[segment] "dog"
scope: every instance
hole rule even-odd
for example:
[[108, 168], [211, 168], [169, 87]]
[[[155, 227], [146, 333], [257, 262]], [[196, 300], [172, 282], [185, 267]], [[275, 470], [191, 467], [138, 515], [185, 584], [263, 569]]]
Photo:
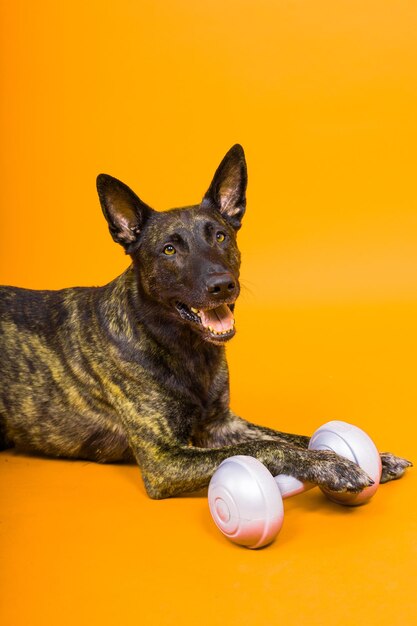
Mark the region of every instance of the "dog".
[[[195, 491], [207, 486], [213, 473], [224, 458], [239, 454], [257, 457], [274, 475], [285, 473], [337, 492], [359, 492], [373, 481], [355, 464], [329, 451], [309, 451], [309, 437], [284, 433], [250, 423], [235, 415], [229, 407], [229, 385], [225, 345], [235, 334], [234, 306], [239, 294], [240, 255], [236, 240], [246, 208], [247, 169], [243, 147], [235, 144], [224, 157], [201, 204], [157, 213], [142, 201], [128, 186], [112, 176], [100, 174], [97, 179], [98, 197], [112, 237], [131, 258], [131, 264], [123, 274], [105, 286], [69, 288], [57, 291], [36, 291], [7, 286], [0, 288], [0, 449], [12, 447], [31, 453], [104, 462], [137, 461], [149, 497], [159, 499]], [[400, 477], [411, 463], [389, 453], [382, 453], [382, 482]]]

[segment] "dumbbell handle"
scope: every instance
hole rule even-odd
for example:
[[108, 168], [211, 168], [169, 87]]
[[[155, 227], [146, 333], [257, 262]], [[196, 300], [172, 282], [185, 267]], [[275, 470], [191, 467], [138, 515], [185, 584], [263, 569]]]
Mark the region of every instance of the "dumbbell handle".
[[313, 483], [303, 482], [290, 475], [281, 474], [273, 478], [277, 484], [283, 499], [290, 497], [309, 490], [317, 486]]

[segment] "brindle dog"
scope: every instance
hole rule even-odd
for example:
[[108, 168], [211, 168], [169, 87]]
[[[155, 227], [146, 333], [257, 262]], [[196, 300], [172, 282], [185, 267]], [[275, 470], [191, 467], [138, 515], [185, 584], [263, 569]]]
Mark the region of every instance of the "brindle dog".
[[[97, 186], [101, 205], [114, 240], [123, 246], [133, 263], [123, 274], [105, 286], [96, 288], [70, 288], [57, 291], [34, 291], [11, 287], [0, 287], [1, 367], [0, 392], [0, 446], [57, 456], [103, 462], [137, 460], [150, 498], [166, 498], [205, 487], [222, 459], [239, 453], [259, 458], [273, 474], [283, 473], [339, 491], [359, 491], [373, 481], [357, 466], [329, 451], [308, 451], [309, 437], [287, 434], [252, 424], [237, 416], [229, 409], [229, 383], [224, 344], [235, 335], [234, 305], [239, 293], [240, 254], [235, 240], [245, 211], [247, 174], [243, 149], [237, 144], [226, 155], [200, 205], [157, 213], [144, 203], [123, 183], [109, 175], [98, 175]], [[382, 455], [382, 482], [400, 477], [410, 462], [387, 453]]]

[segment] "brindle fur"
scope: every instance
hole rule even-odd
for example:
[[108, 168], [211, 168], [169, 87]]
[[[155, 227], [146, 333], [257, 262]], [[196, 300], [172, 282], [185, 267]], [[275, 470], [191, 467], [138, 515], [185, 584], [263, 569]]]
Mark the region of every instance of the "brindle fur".
[[[246, 166], [243, 149], [236, 144], [225, 156], [201, 205], [157, 213], [144, 204], [126, 185], [107, 175], [98, 176], [98, 192], [112, 237], [131, 255], [132, 265], [120, 276], [104, 287], [64, 289], [60, 291], [34, 291], [11, 287], [0, 287], [1, 363], [0, 396], [0, 449], [10, 447], [55, 456], [87, 459], [100, 462], [138, 461], [149, 497], [162, 498], [196, 490], [206, 486], [220, 462], [231, 455], [244, 454], [259, 458], [273, 474], [286, 473], [337, 491], [359, 491], [371, 482], [362, 469], [330, 452], [308, 451], [308, 437], [286, 434], [249, 423], [235, 415], [229, 408], [229, 381], [223, 338], [208, 337], [208, 332], [181, 317], [174, 303], [178, 301], [200, 309], [226, 302], [225, 293], [216, 294], [207, 286], [225, 274], [232, 279], [230, 303], [238, 297], [240, 256], [235, 239], [245, 210]], [[400, 477], [410, 462], [385, 452], [382, 456], [383, 481]], [[171, 258], [162, 252], [168, 242], [178, 249]], [[226, 241], [218, 243], [214, 235], [222, 230]]]

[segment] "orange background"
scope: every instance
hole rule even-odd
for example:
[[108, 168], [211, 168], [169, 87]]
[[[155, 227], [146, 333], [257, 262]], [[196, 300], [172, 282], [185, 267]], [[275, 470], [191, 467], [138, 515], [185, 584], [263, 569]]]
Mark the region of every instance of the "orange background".
[[[1, 40], [2, 44], [0, 282], [38, 289], [106, 283], [126, 267], [127, 260], [110, 239], [95, 193], [95, 176], [102, 171], [121, 178], [157, 210], [199, 201], [224, 153], [236, 141], [245, 147], [249, 170], [248, 209], [241, 235], [243, 291], [237, 309], [238, 335], [229, 347], [233, 408], [244, 417], [284, 430], [308, 434], [329, 418], [350, 421], [370, 432], [379, 447], [417, 460], [416, 427], [417, 212], [416, 205], [417, 5], [404, 0], [210, 0], [141, 0], [52, 2], [51, 0], [2, 2]], [[396, 625], [415, 622], [416, 534], [415, 474], [381, 488], [371, 504], [360, 509], [341, 509], [314, 491], [286, 502], [286, 523], [276, 543], [256, 553], [230, 545], [210, 522], [205, 496], [154, 502], [146, 497], [137, 468], [40, 459], [1, 453], [1, 519], [0, 622], [6, 626], [153, 624], [251, 625], [269, 623], [325, 625], [359, 623]]]

